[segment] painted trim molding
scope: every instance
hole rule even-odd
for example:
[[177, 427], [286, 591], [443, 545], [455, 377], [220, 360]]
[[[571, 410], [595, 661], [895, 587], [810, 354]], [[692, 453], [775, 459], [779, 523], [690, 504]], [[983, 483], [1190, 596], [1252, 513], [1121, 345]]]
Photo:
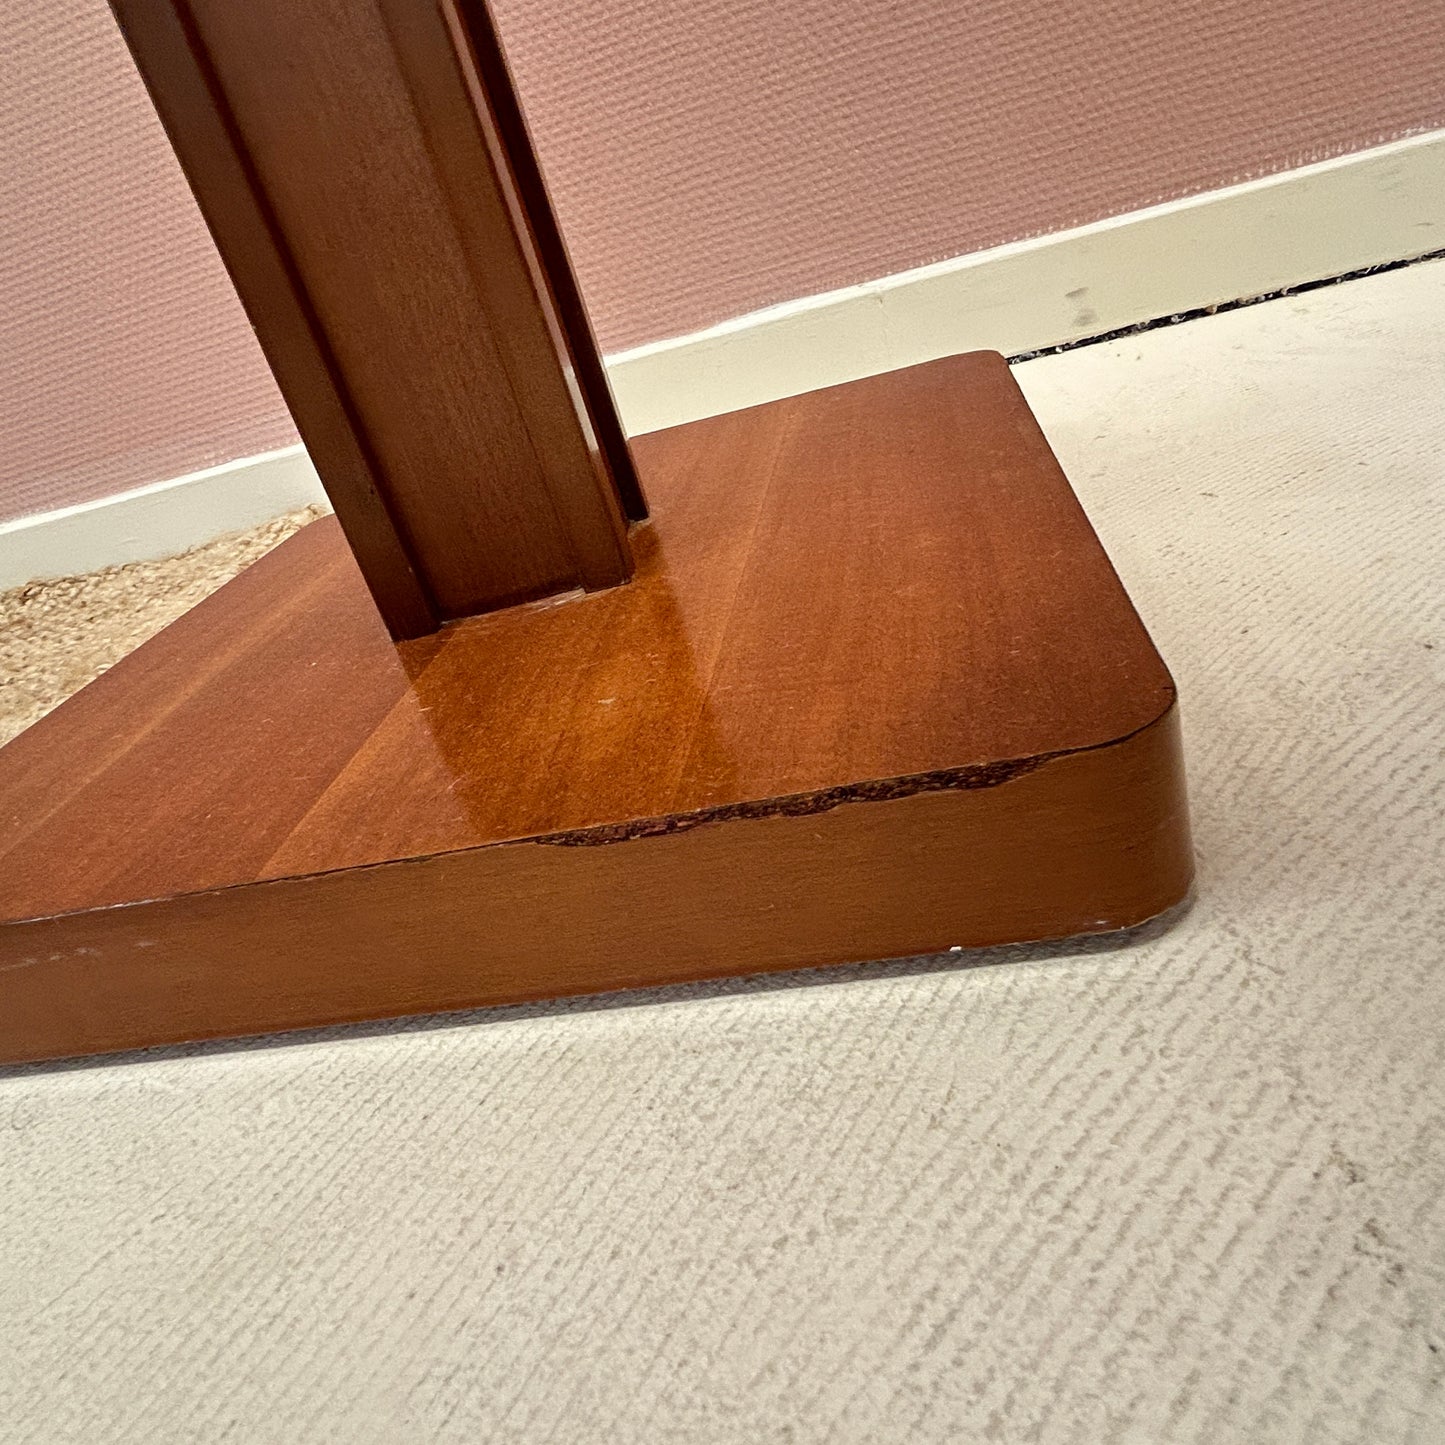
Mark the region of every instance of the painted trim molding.
[[[624, 426], [634, 435], [964, 351], [989, 348], [1010, 355], [1068, 343], [1179, 312], [1243, 299], [1376, 265], [1420, 256], [1445, 246], [1445, 129], [1304, 167], [750, 313], [705, 330], [605, 357]], [[176, 553], [325, 497], [303, 450], [297, 445], [77, 506], [0, 524], [0, 587]]]
[[256, 455], [103, 498], [0, 524], [0, 591], [38, 579], [76, 575], [110, 566], [173, 556], [230, 532], [264, 523], [288, 511], [314, 503], [330, 506], [304, 447], [299, 445]]
[[754, 312], [696, 333], [643, 346], [606, 358], [624, 424], [633, 435], [973, 349], [992, 349], [1009, 356], [1078, 340], [1191, 309], [1234, 301], [1384, 263], [1419, 256], [1445, 245], [1445, 129], [1304, 167]]

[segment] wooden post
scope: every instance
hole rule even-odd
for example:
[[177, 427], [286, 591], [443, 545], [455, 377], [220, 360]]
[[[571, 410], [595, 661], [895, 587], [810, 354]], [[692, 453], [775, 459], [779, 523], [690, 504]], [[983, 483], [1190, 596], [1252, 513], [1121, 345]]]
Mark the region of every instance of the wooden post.
[[374, 597], [394, 637], [416, 637], [454, 618], [559, 591], [608, 588], [632, 574], [627, 525], [647, 514], [601, 364], [483, 0], [113, 0], [123, 31]]
[[[394, 644], [449, 617], [568, 586], [606, 587], [632, 570], [625, 522], [643, 515], [641, 495], [482, 0], [114, 0], [340, 516], [310, 525], [0, 751], [0, 1063], [1129, 928], [1170, 911], [1188, 895], [1193, 872], [1174, 686], [1001, 356], [960, 355], [648, 435], [635, 450], [659, 511], [637, 541], [634, 581], [573, 605], [515, 609], [435, 640]], [[380, 628], [348, 545], [392, 630]]]

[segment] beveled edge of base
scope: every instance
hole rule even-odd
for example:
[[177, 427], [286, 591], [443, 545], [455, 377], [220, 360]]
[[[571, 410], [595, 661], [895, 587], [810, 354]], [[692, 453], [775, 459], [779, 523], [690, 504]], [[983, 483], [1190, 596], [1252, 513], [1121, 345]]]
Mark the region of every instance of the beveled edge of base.
[[826, 986], [842, 986], [894, 978], [1086, 957], [1124, 951], [1166, 936], [1192, 912], [1198, 900], [1193, 883], [1182, 899], [1134, 925], [1055, 938], [968, 947], [850, 962], [717, 975], [695, 980], [631, 986], [513, 1003], [489, 1004], [425, 1013], [391, 1015], [332, 1024], [210, 1038], [0, 1064], [0, 1080], [50, 1073], [256, 1052], [415, 1033], [425, 1033], [628, 1008], [642, 1008]]
[[1057, 947], [1081, 937], [1123, 938], [1187, 899], [1194, 877], [1176, 707], [1114, 745], [1070, 753], [991, 787], [839, 803], [829, 811], [729, 820], [604, 847], [550, 847], [536, 839], [56, 917], [0, 928], [0, 1062], [13, 1064], [330, 1027], [410, 1015], [433, 1015], [750, 976], [936, 955], [946, 950]]

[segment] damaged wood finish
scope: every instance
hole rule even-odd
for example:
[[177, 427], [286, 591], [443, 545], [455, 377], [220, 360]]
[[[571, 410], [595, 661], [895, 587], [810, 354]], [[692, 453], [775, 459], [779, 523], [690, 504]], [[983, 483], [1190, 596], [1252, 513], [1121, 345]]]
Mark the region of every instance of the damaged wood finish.
[[1161, 914], [1186, 894], [1191, 872], [1173, 711], [1120, 747], [1070, 755], [997, 788], [924, 793], [877, 803], [843, 803], [820, 815], [763, 817], [597, 847], [555, 848], [522, 842], [10, 926], [0, 955], [0, 1060], [17, 1061], [646, 986], [1114, 930]]
[[625, 589], [494, 613], [398, 647], [387, 638], [333, 520], [313, 524], [0, 752], [0, 917], [0, 1059], [16, 1060], [1129, 927], [1168, 909], [1188, 892], [1191, 864], [1173, 685], [1001, 359], [972, 354], [647, 436], [634, 445], [655, 520], [637, 532], [638, 575]]
[[395, 637], [423, 636], [447, 620], [571, 589], [609, 588], [632, 574], [626, 526], [647, 513], [606, 380], [484, 0], [113, 0], [116, 15], [380, 611]]

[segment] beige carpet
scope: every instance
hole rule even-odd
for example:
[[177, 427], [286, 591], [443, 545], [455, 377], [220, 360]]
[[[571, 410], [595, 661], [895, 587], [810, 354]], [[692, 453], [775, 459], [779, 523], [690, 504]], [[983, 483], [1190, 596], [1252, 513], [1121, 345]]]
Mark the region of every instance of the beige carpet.
[[319, 513], [319, 508], [306, 508], [246, 532], [229, 535], [175, 558], [116, 567], [83, 576], [41, 581], [0, 593], [0, 745], [16, 735]]
[[1445, 1427], [1445, 268], [1437, 263], [1027, 364], [1021, 378], [1182, 686], [1201, 872], [1199, 902], [1171, 931], [1128, 950], [844, 971], [800, 985], [675, 990], [610, 1006], [502, 1011], [464, 1021], [15, 1075], [0, 1081], [0, 1438], [20, 1442], [580, 1442], [1442, 1442]]

